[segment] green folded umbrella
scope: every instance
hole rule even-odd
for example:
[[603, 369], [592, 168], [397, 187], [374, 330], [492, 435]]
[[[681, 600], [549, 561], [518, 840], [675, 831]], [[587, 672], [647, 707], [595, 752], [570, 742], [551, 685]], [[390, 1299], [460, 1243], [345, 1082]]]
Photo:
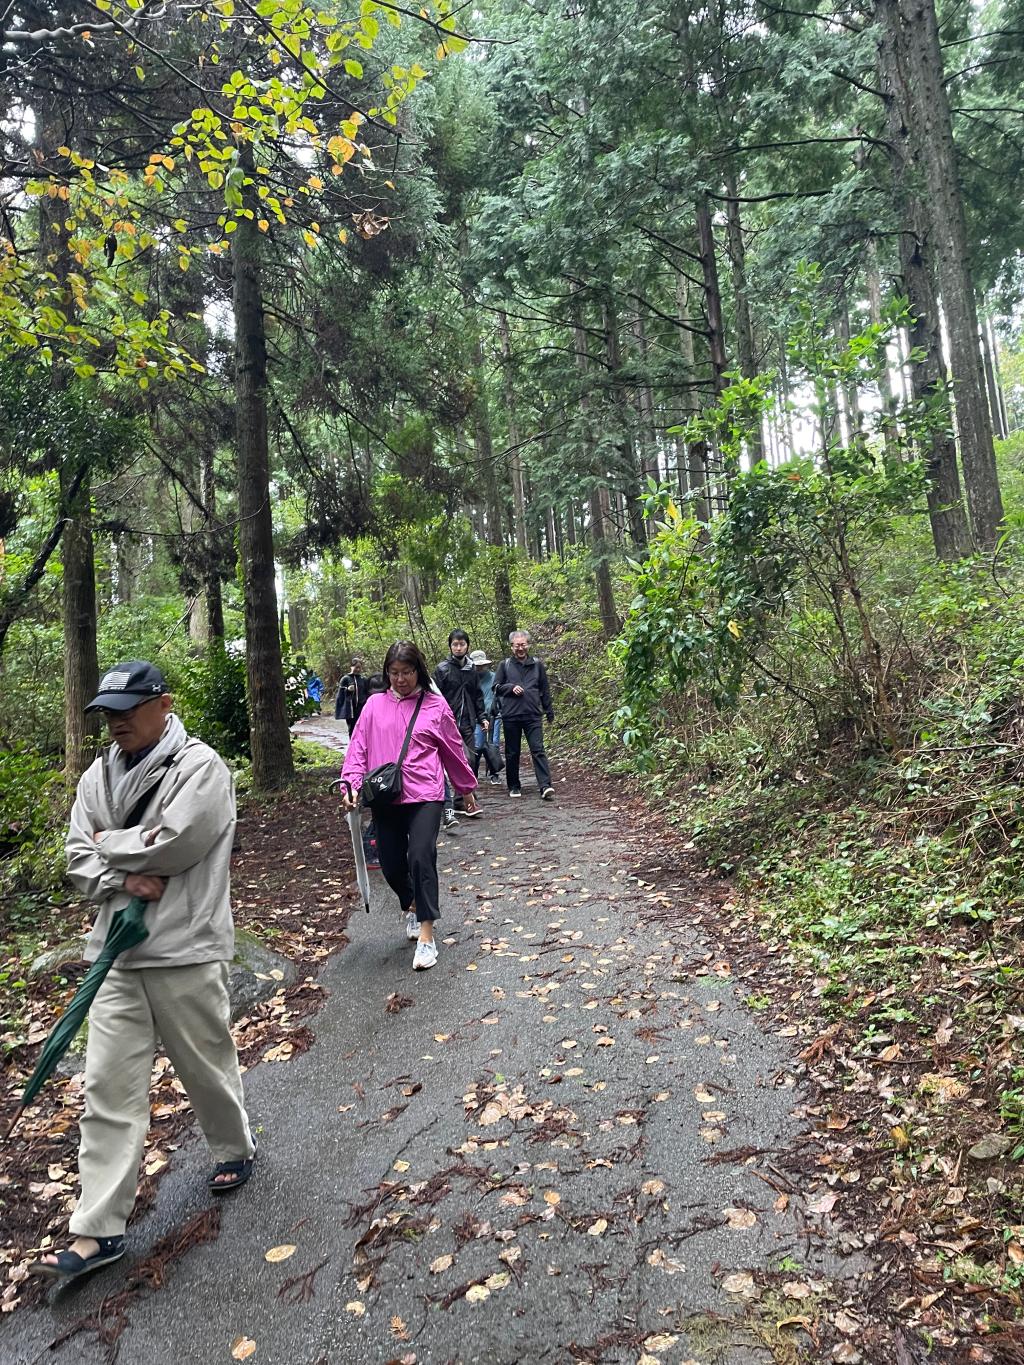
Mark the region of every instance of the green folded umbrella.
[[34, 1099], [77, 1034], [104, 979], [118, 955], [146, 939], [149, 935], [143, 918], [148, 902], [134, 896], [125, 907], [115, 913], [102, 950], [85, 975], [72, 999], [44, 1043], [35, 1068], [24, 1089], [19, 1106], [5, 1136], [10, 1136], [22, 1112]]

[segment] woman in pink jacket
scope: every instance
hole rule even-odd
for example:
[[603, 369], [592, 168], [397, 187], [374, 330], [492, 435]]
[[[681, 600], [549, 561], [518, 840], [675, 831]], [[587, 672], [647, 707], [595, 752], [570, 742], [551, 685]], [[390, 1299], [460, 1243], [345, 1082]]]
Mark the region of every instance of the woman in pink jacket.
[[447, 701], [431, 688], [430, 672], [419, 648], [411, 641], [398, 641], [389, 648], [382, 667], [389, 689], [367, 699], [346, 754], [341, 776], [352, 789], [343, 788], [343, 804], [349, 809], [358, 801], [359, 789], [366, 774], [380, 765], [398, 760], [408, 725], [422, 696], [402, 771], [402, 795], [397, 802], [374, 806], [378, 854], [385, 879], [397, 895], [406, 920], [406, 937], [416, 942], [413, 970], [426, 970], [436, 965], [438, 954], [432, 924], [440, 917], [436, 846], [443, 809], [445, 772], [464, 799], [467, 813], [477, 811], [476, 779], [465, 758], [461, 736]]

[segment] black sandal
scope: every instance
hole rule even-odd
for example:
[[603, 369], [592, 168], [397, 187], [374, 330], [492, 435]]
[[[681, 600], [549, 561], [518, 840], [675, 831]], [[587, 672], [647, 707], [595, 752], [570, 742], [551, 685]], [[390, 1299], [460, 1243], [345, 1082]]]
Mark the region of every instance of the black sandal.
[[[239, 1188], [249, 1180], [253, 1172], [258, 1149], [254, 1146], [253, 1154], [246, 1159], [217, 1163], [208, 1181], [208, 1187], [212, 1193], [219, 1194], [230, 1192]], [[215, 1178], [220, 1175], [227, 1175], [235, 1177], [228, 1181], [219, 1181]]]
[[125, 1239], [123, 1234], [111, 1237], [96, 1237], [99, 1249], [92, 1255], [84, 1258], [74, 1251], [66, 1250], [56, 1253], [56, 1264], [41, 1261], [32, 1262], [27, 1273], [56, 1280], [66, 1283], [120, 1259], [125, 1255]]

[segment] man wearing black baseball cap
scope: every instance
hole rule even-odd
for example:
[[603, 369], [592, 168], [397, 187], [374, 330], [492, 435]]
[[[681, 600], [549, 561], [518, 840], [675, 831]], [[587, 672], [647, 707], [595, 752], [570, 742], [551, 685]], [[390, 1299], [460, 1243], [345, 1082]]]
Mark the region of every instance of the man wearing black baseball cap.
[[29, 1268], [34, 1273], [66, 1281], [122, 1258], [126, 1223], [135, 1201], [139, 1165], [149, 1124], [149, 1081], [157, 1036], [182, 1081], [216, 1162], [207, 1184], [215, 1195], [239, 1188], [251, 1175], [256, 1151], [244, 1105], [241, 1076], [230, 1029], [228, 967], [235, 950], [228, 869], [235, 825], [234, 781], [222, 760], [210, 747], [186, 734], [161, 671], [145, 660], [131, 660], [108, 669], [87, 709], [103, 713], [112, 742], [80, 779], [66, 842], [69, 878], [99, 909], [84, 957], [94, 961], [104, 943], [113, 915], [134, 896], [148, 902], [146, 940], [117, 957], [90, 1010], [79, 1162], [81, 1194], [69, 1225], [75, 1239], [68, 1249], [43, 1256]]

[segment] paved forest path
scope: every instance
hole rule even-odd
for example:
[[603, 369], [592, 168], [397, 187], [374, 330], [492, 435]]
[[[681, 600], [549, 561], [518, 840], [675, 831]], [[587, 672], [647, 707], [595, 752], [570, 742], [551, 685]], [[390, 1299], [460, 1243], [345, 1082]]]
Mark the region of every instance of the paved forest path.
[[[789, 1041], [768, 1035], [731, 981], [725, 950], [688, 929], [687, 906], [698, 891], [673, 867], [637, 878], [624, 836], [626, 813], [574, 781], [559, 783], [559, 802], [508, 801], [503, 788], [483, 788], [484, 813], [439, 848], [445, 910], [439, 966], [417, 975], [392, 897], [376, 875], [373, 914], [352, 913], [349, 945], [329, 959], [318, 979], [330, 994], [311, 1023], [316, 1042], [286, 1064], [257, 1066], [245, 1079], [262, 1153], [251, 1186], [223, 1203], [219, 1233], [207, 1214], [205, 1147], [190, 1137], [161, 1179], [155, 1207], [132, 1227], [129, 1260], [3, 1323], [2, 1360], [97, 1363], [108, 1359], [101, 1334], [117, 1337], [118, 1360], [131, 1365], [253, 1360], [258, 1365], [565, 1362], [717, 1363], [833, 1359], [833, 1345], [817, 1344], [815, 1303], [842, 1304], [858, 1272], [850, 1260], [832, 1258], [827, 1209], [809, 1210], [785, 1161], [801, 1133]], [[126, 1305], [115, 1296], [156, 1242], [180, 1234], [195, 1244]], [[49, 1350], [55, 1339], [97, 1311], [98, 1321]], [[854, 1346], [840, 1338], [838, 1361], [860, 1359]], [[267, 1261], [268, 1250], [294, 1246], [286, 1260]]]

